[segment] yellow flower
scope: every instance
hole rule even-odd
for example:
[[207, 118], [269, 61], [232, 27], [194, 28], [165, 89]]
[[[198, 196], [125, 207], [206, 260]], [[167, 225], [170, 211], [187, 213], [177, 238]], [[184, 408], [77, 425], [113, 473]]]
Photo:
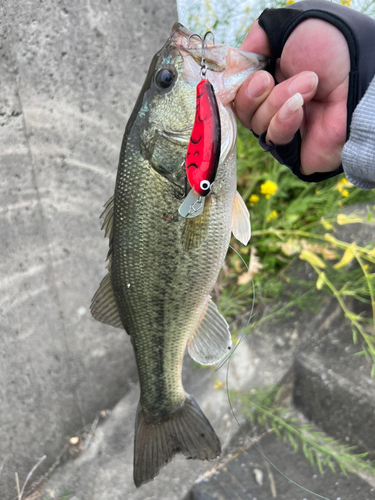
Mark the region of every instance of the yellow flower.
[[286, 5], [288, 5], [293, 4], [295, 0], [286, 0]]
[[277, 218], [278, 214], [279, 213], [275, 210], [273, 210], [267, 217], [267, 221]]
[[258, 195], [254, 194], [252, 194], [249, 199], [249, 202], [253, 204], [256, 204], [260, 199]]
[[343, 190], [345, 191], [341, 191], [343, 192], [341, 193], [343, 197], [348, 197], [349, 195], [349, 191], [347, 190]]
[[369, 265], [367, 264], [365, 264], [364, 267], [364, 269], [368, 270], [369, 269]]
[[336, 189], [345, 197], [348, 196], [349, 192], [348, 194], [344, 194], [344, 193], [346, 190], [346, 188], [352, 188], [353, 186], [352, 182], [351, 184], [344, 176], [336, 185]]
[[274, 195], [277, 190], [277, 184], [271, 181], [268, 180], [260, 186], [260, 193], [265, 195], [265, 198], [269, 200], [270, 196]]
[[351, 0], [340, 0], [340, 3], [345, 6], [350, 7], [351, 3]]

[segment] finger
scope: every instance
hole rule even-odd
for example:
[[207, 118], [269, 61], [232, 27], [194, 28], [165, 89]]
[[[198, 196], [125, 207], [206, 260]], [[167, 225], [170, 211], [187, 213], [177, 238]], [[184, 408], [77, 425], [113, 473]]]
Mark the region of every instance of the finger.
[[342, 102], [323, 103], [313, 101], [308, 105], [309, 121], [309, 125], [304, 132], [301, 148], [301, 172], [307, 175], [316, 172], [323, 172], [332, 171], [338, 168], [341, 162], [341, 155], [343, 147], [346, 141], [346, 101]]
[[274, 144], [279, 145], [288, 144], [293, 138], [295, 134], [300, 127], [303, 119], [303, 112], [302, 107], [304, 103], [303, 96], [299, 93], [297, 93], [287, 100], [271, 120], [268, 129], [266, 137], [266, 142], [270, 141]]
[[266, 98], [267, 98], [274, 86], [273, 78], [265, 71], [258, 71], [246, 80], [237, 93], [235, 100], [235, 107], [236, 113], [242, 125], [250, 129], [251, 127], [251, 122], [253, 115]]
[[275, 86], [267, 98], [258, 108], [253, 115], [251, 119], [250, 127], [255, 133], [259, 135], [268, 129], [271, 120], [288, 99], [297, 93], [301, 94], [304, 102], [305, 103], [309, 102], [314, 96], [316, 92], [318, 84], [318, 78], [316, 74], [312, 72], [305, 71]]
[[265, 32], [259, 25], [257, 20], [253, 22], [253, 23], [245, 39], [240, 48], [245, 51], [258, 53], [266, 56], [270, 58], [272, 54], [270, 45], [267, 36]]

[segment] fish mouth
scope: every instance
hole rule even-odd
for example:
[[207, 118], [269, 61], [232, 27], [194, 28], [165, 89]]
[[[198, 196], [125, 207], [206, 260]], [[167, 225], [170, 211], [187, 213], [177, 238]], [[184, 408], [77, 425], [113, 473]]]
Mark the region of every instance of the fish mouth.
[[[267, 64], [268, 58], [262, 55], [233, 48], [226, 44], [214, 44], [208, 37], [205, 41], [205, 61], [208, 70], [215, 72], [223, 72], [230, 67], [236, 66], [237, 71], [240, 71], [245, 67], [251, 66], [253, 70], [264, 68]], [[171, 31], [170, 39], [182, 55], [190, 55], [200, 67], [202, 56], [202, 41], [189, 30], [180, 23], [175, 23]]]

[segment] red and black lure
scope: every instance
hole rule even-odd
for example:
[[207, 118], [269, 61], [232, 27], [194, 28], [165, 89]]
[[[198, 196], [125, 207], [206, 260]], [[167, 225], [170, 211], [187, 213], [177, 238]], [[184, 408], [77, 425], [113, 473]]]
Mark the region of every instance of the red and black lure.
[[197, 216], [203, 211], [204, 199], [210, 192], [215, 178], [220, 158], [221, 136], [220, 116], [216, 99], [213, 87], [209, 81], [204, 78], [207, 70], [205, 58], [205, 39], [209, 32], [207, 32], [202, 40], [202, 50], [201, 75], [203, 79], [197, 84], [196, 112], [195, 119], [187, 151], [185, 162], [187, 178], [192, 189], [181, 206], [179, 210], [180, 215], [188, 218]]
[[187, 177], [190, 185], [199, 195], [205, 196], [210, 192], [211, 186], [215, 178], [220, 156], [221, 133], [219, 113], [213, 87], [207, 79], [203, 79], [197, 86], [197, 100], [195, 120], [185, 160]]

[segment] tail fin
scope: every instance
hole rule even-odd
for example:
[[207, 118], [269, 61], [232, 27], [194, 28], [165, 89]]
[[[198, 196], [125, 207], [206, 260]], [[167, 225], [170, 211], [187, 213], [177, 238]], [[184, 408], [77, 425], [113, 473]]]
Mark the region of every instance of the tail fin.
[[134, 482], [137, 487], [154, 479], [162, 467], [169, 463], [177, 453], [182, 452], [187, 458], [205, 460], [212, 460], [221, 454], [221, 445], [216, 433], [198, 405], [190, 395], [186, 394], [186, 399], [182, 407], [162, 420], [149, 420], [139, 406], [137, 412], [135, 427], [134, 456]]

